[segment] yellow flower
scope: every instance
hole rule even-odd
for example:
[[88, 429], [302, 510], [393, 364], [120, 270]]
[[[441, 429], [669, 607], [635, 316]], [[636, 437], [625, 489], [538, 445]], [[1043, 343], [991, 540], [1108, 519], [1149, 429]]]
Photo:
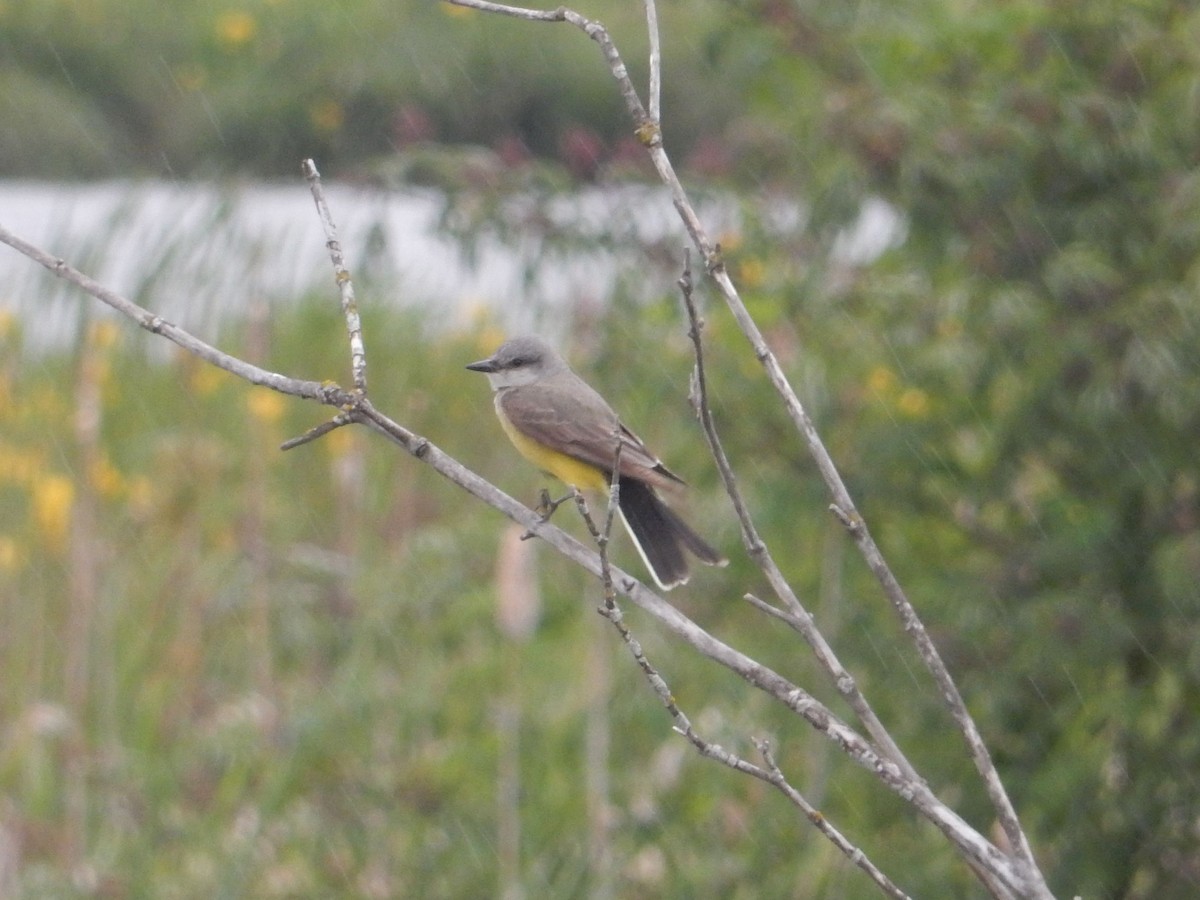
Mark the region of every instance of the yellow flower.
[[127, 495], [129, 507], [135, 516], [141, 518], [147, 516], [152, 510], [155, 498], [153, 485], [150, 479], [142, 474], [131, 479]]
[[[191, 388], [196, 394], [202, 397], [209, 396], [221, 387], [225, 380], [225, 372], [217, 367], [205, 364], [195, 364], [191, 369], [188, 381]], [[192, 362], [189, 358], [188, 363]]]
[[74, 494], [74, 484], [63, 475], [51, 474], [36, 481], [33, 486], [32, 501], [34, 520], [45, 541], [54, 548], [60, 549], [65, 546], [70, 523]]
[[917, 388], [907, 388], [900, 395], [897, 404], [901, 413], [912, 418], [922, 418], [928, 413], [929, 403], [928, 395], [923, 391]]
[[23, 554], [20, 546], [16, 540], [9, 535], [0, 534], [0, 572], [9, 573], [16, 571], [23, 562]]
[[867, 379], [867, 385], [870, 390], [879, 394], [888, 394], [894, 389], [896, 381], [895, 373], [887, 367], [882, 365], [877, 365], [870, 372]]
[[356, 446], [356, 433], [352, 428], [342, 427], [331, 432], [322, 438], [322, 442], [329, 455], [337, 460], [346, 456]]
[[247, 395], [246, 402], [247, 409], [253, 417], [264, 423], [273, 424], [280, 421], [285, 411], [286, 403], [284, 395], [271, 390], [264, 389], [253, 391]]
[[107, 457], [101, 457], [93, 462], [89, 470], [89, 481], [100, 496], [111, 499], [119, 495], [125, 487], [125, 479]]
[[116, 345], [122, 335], [117, 323], [109, 318], [91, 322], [88, 331], [88, 340], [93, 347], [103, 350], [110, 349]]
[[314, 128], [323, 133], [331, 133], [336, 131], [343, 125], [345, 116], [343, 106], [334, 99], [324, 99], [309, 107], [309, 118]]
[[738, 279], [744, 288], [751, 289], [761, 286], [765, 279], [766, 267], [763, 261], [755, 256], [741, 261], [738, 265]]
[[228, 48], [234, 49], [243, 46], [254, 38], [257, 32], [258, 25], [253, 16], [243, 11], [230, 11], [222, 14], [216, 19], [215, 29], [218, 39]]

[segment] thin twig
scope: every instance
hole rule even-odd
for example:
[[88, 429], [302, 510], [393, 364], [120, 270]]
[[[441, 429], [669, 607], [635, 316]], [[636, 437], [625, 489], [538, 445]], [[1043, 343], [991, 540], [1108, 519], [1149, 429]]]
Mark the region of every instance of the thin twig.
[[685, 250], [683, 271], [678, 282], [688, 320], [695, 362], [692, 381], [692, 401], [712, 456], [741, 526], [743, 540], [750, 555], [763, 572], [776, 595], [788, 609], [786, 614], [759, 601], [755, 604], [784, 619], [808, 644], [818, 662], [854, 712], [883, 755], [895, 762], [908, 777], [914, 780], [922, 780], [859, 689], [853, 677], [844, 666], [817, 626], [812, 615], [803, 605], [775, 561], [766, 543], [757, 530], [718, 433], [709, 401], [702, 336], [703, 323], [695, 303], [689, 253]]
[[615, 447], [614, 451], [608, 501], [605, 517], [603, 533], [597, 541], [602, 563], [602, 578], [605, 584], [605, 600], [606, 608], [615, 608], [615, 595], [608, 563], [608, 549], [615, 515], [619, 509], [620, 498], [621, 457], [624, 444], [619, 423], [613, 435]]
[[280, 450], [285, 451], [291, 450], [315, 440], [336, 429], [353, 423], [354, 419], [348, 413], [340, 413], [331, 419], [311, 428], [303, 434], [283, 442], [280, 446]]
[[948, 670], [910, 601], [883, 557], [856, 508], [833, 460], [779, 363], [732, 282], [716, 244], [709, 237], [662, 146], [660, 125], [647, 114], [615, 45], [602, 26], [562, 6], [548, 13], [489, 3], [485, 0], [446, 0], [454, 4], [534, 20], [571, 22], [599, 44], [642, 141], [661, 180], [669, 188], [674, 206], [734, 318], [780, 398], [790, 419], [803, 439], [831, 495], [831, 499], [857, 527], [851, 532], [856, 545], [908, 633], [963, 737], [1020, 869], [1018, 891], [1042, 898], [1052, 898], [988, 750]]
[[573, 493], [577, 506], [589, 532], [597, 544], [600, 558], [604, 603], [598, 612], [611, 622], [662, 704], [672, 718], [674, 730], [687, 739], [702, 756], [719, 762], [728, 767], [761, 780], [775, 787], [805, 814], [809, 821], [849, 859], [875, 881], [886, 894], [898, 900], [908, 900], [907, 896], [874, 865], [862, 850], [851, 843], [789, 783], [775, 761], [766, 741], [754, 740], [767, 765], [765, 769], [702, 737], [694, 728], [659, 671], [650, 663], [641, 645], [624, 622], [623, 614], [616, 600], [616, 591], [608, 561], [609, 536], [619, 500], [620, 458], [621, 444], [618, 440], [610, 486], [610, 495], [603, 530], [597, 528], [583, 495], [576, 489]]
[[571, 9], [561, 6], [551, 10], [538, 10], [496, 3], [485, 0], [444, 0], [452, 5], [538, 22], [566, 22], [581, 30], [599, 46], [626, 104], [627, 110], [635, 124], [635, 132], [646, 147], [658, 145], [661, 138], [657, 123], [647, 112], [629, 76], [628, 71], [607, 30], [601, 23], [590, 19]]
[[307, 180], [325, 233], [327, 246], [334, 269], [335, 281], [338, 286], [343, 314], [345, 318], [351, 353], [352, 377], [356, 390], [365, 395], [367, 390], [365, 345], [363, 340], [361, 323], [350, 274], [345, 264], [337, 229], [327, 203], [319, 173], [313, 159], [305, 159], [302, 164], [302, 170]]
[[160, 316], [140, 306], [82, 273], [64, 261], [27, 242], [0, 226], [0, 243], [4, 243], [43, 266], [56, 276], [76, 286], [128, 318], [147, 331], [168, 339], [192, 355], [253, 384], [267, 387], [288, 395], [317, 400], [326, 405], [343, 406], [353, 402], [353, 395], [331, 382], [317, 382], [292, 378], [268, 371], [217, 349]]
[[703, 738], [693, 727], [688, 716], [682, 711], [668, 685], [646, 656], [639, 642], [625, 625], [623, 615], [616, 603], [611, 607], [602, 608], [599, 612], [613, 624], [649, 683], [673, 721], [674, 730], [689, 741], [702, 756], [715, 760], [735, 770], [766, 781], [770, 780], [766, 771], [732, 752]]
[[590, 534], [597, 543], [605, 604], [597, 612], [612, 623], [652, 688], [672, 718], [674, 730], [689, 740], [702, 755], [719, 761], [732, 768], [765, 780], [770, 780], [767, 772], [719, 746], [703, 739], [694, 729], [685, 713], [680, 709], [671, 690], [657, 669], [649, 662], [640, 643], [625, 624], [623, 613], [616, 600], [617, 589], [612, 577], [612, 568], [608, 562], [608, 532], [611, 528], [616, 498], [619, 494], [619, 469], [620, 441], [618, 444], [610, 488], [610, 499], [603, 533], [597, 526], [581, 493], [574, 491], [576, 504]]
[[[335, 384], [302, 381], [270, 373], [221, 352], [78, 272], [70, 266], [0, 228], [0, 240], [40, 263], [55, 274], [75, 284], [154, 333], [163, 335], [188, 351], [252, 383], [338, 407], [355, 422], [365, 424], [399, 446], [449, 480], [517, 522], [593, 574], [601, 575], [600, 556], [454, 459], [428, 440], [380, 413], [361, 392], [348, 392]], [[853, 761], [874, 773], [885, 786], [903, 798], [944, 833], [969, 861], [1020, 893], [1022, 880], [1010, 860], [923, 785], [906, 777], [896, 764], [880, 756], [872, 745], [808, 693], [770, 669], [714, 637], [627, 572], [611, 566], [612, 580], [622, 593], [696, 651], [722, 665], [785, 705], [836, 745]]]
[[559, 22], [567, 21], [567, 10], [561, 7], [549, 10], [541, 10], [514, 6], [482, 0], [447, 0], [450, 4], [532, 21]]
[[766, 763], [767, 780], [804, 813], [811, 823], [845, 855], [871, 878], [887, 895], [900, 900], [908, 900], [908, 895], [890, 880], [878, 867], [874, 865], [861, 849], [855, 846], [830, 823], [821, 812], [814, 807], [790, 784], [777, 764], [768, 742], [762, 739], [753, 741]]
[[[611, 575], [611, 567], [608, 556], [609, 537], [607, 524], [611, 524], [611, 516], [606, 517], [606, 527], [603, 532], [595, 523], [584, 495], [578, 488], [572, 486], [570, 495], [596, 546], [600, 564], [599, 575], [604, 591], [606, 605], [612, 601], [611, 595], [614, 590]], [[611, 510], [611, 501], [608, 508]]]
[[647, 30], [649, 38], [649, 78], [648, 95], [649, 117], [656, 124], [661, 124], [661, 57], [660, 38], [655, 0], [644, 0], [647, 22]]
[[789, 612], [773, 605], [751, 593], [746, 593], [742, 598], [757, 609], [785, 623], [794, 630], [802, 634], [802, 626], [800, 618]]

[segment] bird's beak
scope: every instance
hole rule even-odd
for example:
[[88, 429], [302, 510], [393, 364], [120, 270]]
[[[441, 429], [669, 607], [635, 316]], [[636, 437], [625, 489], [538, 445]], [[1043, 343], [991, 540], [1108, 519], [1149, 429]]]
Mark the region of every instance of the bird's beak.
[[488, 358], [467, 365], [465, 368], [472, 371], [486, 373], [493, 373], [497, 370], [494, 358]]

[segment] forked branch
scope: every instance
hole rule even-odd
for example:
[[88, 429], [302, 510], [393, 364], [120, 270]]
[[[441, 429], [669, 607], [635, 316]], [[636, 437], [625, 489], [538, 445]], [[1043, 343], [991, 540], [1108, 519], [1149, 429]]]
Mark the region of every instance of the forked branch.
[[[909, 777], [907, 773], [802, 688], [730, 646], [718, 640], [631, 575], [603, 561], [598, 553], [546, 521], [541, 515], [518, 502], [441, 450], [434, 443], [377, 411], [363, 391], [348, 391], [333, 383], [307, 381], [271, 373], [221, 351], [101, 285], [55, 257], [0, 228], [0, 239], [152, 332], [168, 338], [187, 351], [254, 384], [265, 385], [288, 395], [317, 400], [340, 410], [331, 421], [290, 443], [306, 442], [350, 422], [367, 425], [479, 499], [496, 508], [596, 576], [605, 578], [619, 591], [698, 652], [724, 666], [794, 711], [859, 765], [873, 772], [888, 788], [904, 798], [934, 824], [976, 865], [1014, 886], [1021, 882], [1007, 858], [942, 802], [924, 784]], [[734, 766], [760, 778], [760, 768], [748, 763]], [[706, 755], [721, 758], [715, 745], [704, 745]], [[685, 728], [683, 733], [696, 743], [694, 733]]]
[[[445, 0], [452, 4], [534, 21], [569, 22], [582, 30], [600, 46], [629, 112], [637, 135], [645, 147], [660, 178], [670, 191], [678, 214], [727, 306], [784, 406], [830, 492], [831, 508], [842, 521], [917, 650], [964, 739], [1011, 849], [1019, 877], [1007, 887], [1022, 896], [1047, 898], [1051, 895], [983, 739], [938, 651], [907, 596], [880, 551], [812, 421], [729, 276], [716, 244], [711, 240], [690, 201], [662, 145], [660, 124], [645, 108], [612, 39], [602, 25], [566, 7], [543, 11], [493, 3], [488, 0]], [[1006, 886], [988, 881], [988, 887], [997, 896], [1003, 895]], [[648, 25], [654, 30], [658, 17], [648, 13]], [[651, 46], [658, 47], [658, 34], [652, 34]]]

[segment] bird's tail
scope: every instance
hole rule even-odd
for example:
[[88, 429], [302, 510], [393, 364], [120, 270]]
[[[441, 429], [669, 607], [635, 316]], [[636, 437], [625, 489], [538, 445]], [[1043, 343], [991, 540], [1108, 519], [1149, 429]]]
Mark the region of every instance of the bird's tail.
[[649, 484], [627, 477], [621, 477], [619, 505], [625, 525], [639, 552], [660, 588], [667, 590], [686, 582], [688, 578], [688, 564], [685, 549], [705, 564], [723, 566], [728, 561], [691, 529], [658, 495]]

